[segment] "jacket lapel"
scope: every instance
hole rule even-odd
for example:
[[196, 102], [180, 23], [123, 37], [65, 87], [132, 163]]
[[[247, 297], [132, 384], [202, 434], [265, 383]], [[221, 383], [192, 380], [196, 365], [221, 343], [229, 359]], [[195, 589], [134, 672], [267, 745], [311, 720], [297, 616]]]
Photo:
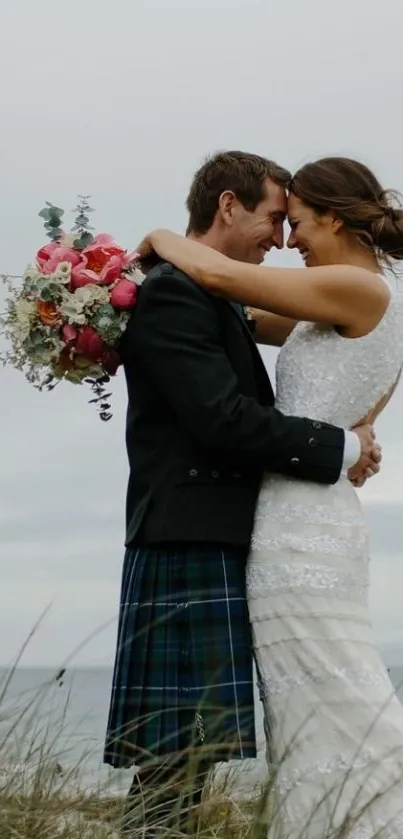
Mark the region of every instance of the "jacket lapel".
[[230, 308], [235, 315], [241, 322], [249, 341], [252, 346], [252, 353], [253, 353], [257, 379], [260, 384], [260, 392], [263, 404], [273, 404], [275, 399], [273, 389], [265, 366], [260, 353], [246, 319], [244, 313], [242, 305], [228, 300]]

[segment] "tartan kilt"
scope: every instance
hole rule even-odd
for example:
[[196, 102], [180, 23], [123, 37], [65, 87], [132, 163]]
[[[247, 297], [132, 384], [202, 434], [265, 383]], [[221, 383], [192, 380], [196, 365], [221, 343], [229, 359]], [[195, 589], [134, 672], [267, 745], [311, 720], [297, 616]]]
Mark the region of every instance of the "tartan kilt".
[[217, 545], [193, 544], [189, 545], [170, 545], [127, 549], [124, 560], [116, 655], [104, 756], [104, 762], [116, 767], [138, 766], [155, 759], [160, 760], [195, 747], [200, 754], [200, 747], [211, 761], [256, 757], [253, 690], [252, 642], [245, 587], [246, 549]]

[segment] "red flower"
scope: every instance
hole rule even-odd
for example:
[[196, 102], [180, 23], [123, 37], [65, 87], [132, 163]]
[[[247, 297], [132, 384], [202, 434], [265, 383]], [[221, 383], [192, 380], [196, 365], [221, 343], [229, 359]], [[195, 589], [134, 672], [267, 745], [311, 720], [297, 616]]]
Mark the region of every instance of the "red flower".
[[79, 332], [76, 343], [76, 351], [94, 362], [99, 362], [107, 347], [103, 340], [92, 326], [85, 326], [79, 330]]
[[137, 287], [135, 283], [127, 279], [121, 279], [111, 291], [110, 302], [113, 307], [119, 310], [130, 310], [135, 306], [137, 294]]
[[64, 324], [61, 329], [62, 337], [63, 341], [68, 345], [72, 345], [76, 339], [78, 334], [77, 330], [70, 324]]

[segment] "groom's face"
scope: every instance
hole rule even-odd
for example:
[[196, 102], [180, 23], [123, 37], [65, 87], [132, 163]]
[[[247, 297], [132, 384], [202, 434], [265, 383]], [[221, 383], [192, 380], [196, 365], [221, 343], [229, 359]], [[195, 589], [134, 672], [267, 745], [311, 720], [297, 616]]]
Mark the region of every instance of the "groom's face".
[[267, 178], [264, 189], [264, 197], [254, 211], [247, 211], [236, 198], [233, 206], [232, 221], [228, 231], [228, 243], [227, 254], [233, 258], [252, 264], [260, 264], [273, 246], [279, 249], [283, 248], [284, 240], [283, 227], [287, 209], [286, 194], [284, 188]]

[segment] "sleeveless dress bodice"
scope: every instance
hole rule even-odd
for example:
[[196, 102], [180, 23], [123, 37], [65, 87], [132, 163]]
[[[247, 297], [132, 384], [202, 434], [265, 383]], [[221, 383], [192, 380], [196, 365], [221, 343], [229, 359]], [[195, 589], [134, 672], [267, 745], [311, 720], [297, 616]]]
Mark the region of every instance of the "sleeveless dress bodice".
[[305, 416], [349, 429], [366, 415], [390, 389], [396, 380], [403, 362], [403, 294], [394, 294], [381, 321], [371, 333], [361, 338], [349, 339], [343, 337], [331, 326], [300, 322], [294, 329], [279, 354], [276, 367], [276, 407], [286, 415]]

